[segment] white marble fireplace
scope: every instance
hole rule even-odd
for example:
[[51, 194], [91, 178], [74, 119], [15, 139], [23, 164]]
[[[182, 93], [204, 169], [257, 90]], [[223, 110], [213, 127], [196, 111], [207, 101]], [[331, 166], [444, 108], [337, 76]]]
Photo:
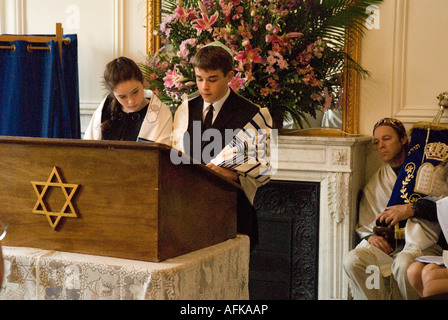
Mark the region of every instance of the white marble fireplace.
[[365, 166], [367, 145], [371, 140], [370, 136], [344, 134], [333, 130], [324, 130], [310, 129], [305, 131], [301, 130], [278, 136], [278, 169], [271, 179], [282, 181], [303, 181], [320, 183], [320, 200], [318, 250], [318, 299], [349, 299], [348, 281], [342, 267], [342, 260], [345, 253], [353, 248], [355, 234], [354, 229], [356, 224], [358, 195], [364, 183]]

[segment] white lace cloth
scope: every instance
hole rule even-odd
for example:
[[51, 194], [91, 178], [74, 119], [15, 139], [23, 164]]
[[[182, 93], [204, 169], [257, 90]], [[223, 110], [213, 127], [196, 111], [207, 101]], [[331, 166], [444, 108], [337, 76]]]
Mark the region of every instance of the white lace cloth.
[[3, 285], [0, 291], [0, 299], [7, 300], [43, 300], [53, 299], [76, 300], [95, 300], [99, 299], [116, 300], [234, 300], [249, 299], [248, 285], [249, 277], [249, 238], [244, 235], [239, 235], [235, 238], [216, 245], [157, 263], [123, 259], [19, 247], [3, 247], [5, 273]]

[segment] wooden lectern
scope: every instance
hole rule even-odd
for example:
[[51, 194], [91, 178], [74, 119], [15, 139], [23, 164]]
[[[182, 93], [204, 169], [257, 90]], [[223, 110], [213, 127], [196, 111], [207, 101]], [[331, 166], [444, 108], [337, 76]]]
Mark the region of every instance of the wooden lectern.
[[149, 261], [160, 261], [206, 247], [236, 237], [236, 202], [239, 185], [217, 174], [203, 165], [193, 164], [173, 164], [170, 157], [171, 148], [162, 144], [138, 142], [120, 142], [11, 137], [0, 137], [0, 220], [9, 225], [7, 237], [1, 243], [6, 246], [32, 247], [53, 250]]

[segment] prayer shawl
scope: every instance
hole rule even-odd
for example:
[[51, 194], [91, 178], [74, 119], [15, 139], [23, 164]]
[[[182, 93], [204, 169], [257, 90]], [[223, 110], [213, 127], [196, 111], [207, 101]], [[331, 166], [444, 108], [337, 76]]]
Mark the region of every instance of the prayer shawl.
[[371, 178], [363, 189], [359, 210], [359, 222], [356, 230], [358, 234], [363, 240], [358, 244], [357, 248], [366, 248], [375, 256], [382, 275], [387, 278], [391, 273], [391, 267], [393, 260], [390, 256], [374, 246], [369, 244], [364, 238], [369, 235], [373, 235], [373, 228], [376, 224], [376, 219], [379, 214], [384, 211], [390, 198], [397, 176], [391, 166], [387, 163], [383, 163]]
[[373, 228], [376, 224], [376, 219], [379, 214], [384, 211], [390, 198], [397, 176], [389, 164], [383, 163], [381, 167], [374, 174], [364, 188], [362, 194], [359, 211], [359, 222], [356, 230], [361, 239], [373, 234]]
[[[267, 108], [259, 108], [259, 110], [251, 120], [233, 136], [233, 138], [210, 162], [220, 167], [232, 169], [238, 172], [240, 183], [249, 201], [252, 205], [258, 187], [269, 182], [272, 168], [270, 161], [270, 146], [272, 123], [272, 119]], [[176, 149], [185, 153], [184, 139], [184, 135], [187, 131], [189, 123], [189, 101], [187, 96], [183, 96], [183, 102], [179, 107], [174, 117], [174, 128], [172, 138], [172, 146]]]
[[[399, 174], [390, 199], [388, 205], [389, 206], [400, 204], [413, 203], [419, 198], [428, 197], [438, 198], [445, 192], [446, 184], [445, 176], [441, 164], [448, 156], [448, 126], [439, 124], [421, 122], [415, 124], [412, 129], [411, 136], [411, 141], [405, 161]], [[406, 242], [405, 248], [423, 250], [437, 243], [438, 238], [441, 230], [438, 222], [433, 222], [423, 219], [411, 218], [401, 224], [401, 228], [405, 227], [404, 233]]]
[[[172, 128], [172, 117], [171, 110], [154, 94], [149, 90], [145, 90], [145, 97], [150, 100], [147, 112], [139, 133], [137, 141], [154, 142], [170, 145], [170, 139]], [[101, 121], [102, 111], [106, 98], [105, 98], [94, 113], [83, 138], [83, 139], [98, 140], [102, 140], [101, 125]]]

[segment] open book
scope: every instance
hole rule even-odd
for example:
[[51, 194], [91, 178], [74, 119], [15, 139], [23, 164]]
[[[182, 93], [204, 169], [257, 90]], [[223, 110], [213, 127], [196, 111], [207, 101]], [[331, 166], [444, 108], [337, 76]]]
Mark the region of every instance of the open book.
[[[436, 202], [437, 208], [437, 214], [440, 226], [445, 238], [448, 242], [448, 197], [446, 197], [441, 199]], [[448, 269], [448, 250], [444, 250], [443, 256], [421, 256], [415, 260], [426, 263], [434, 263], [440, 265], [445, 265]]]

